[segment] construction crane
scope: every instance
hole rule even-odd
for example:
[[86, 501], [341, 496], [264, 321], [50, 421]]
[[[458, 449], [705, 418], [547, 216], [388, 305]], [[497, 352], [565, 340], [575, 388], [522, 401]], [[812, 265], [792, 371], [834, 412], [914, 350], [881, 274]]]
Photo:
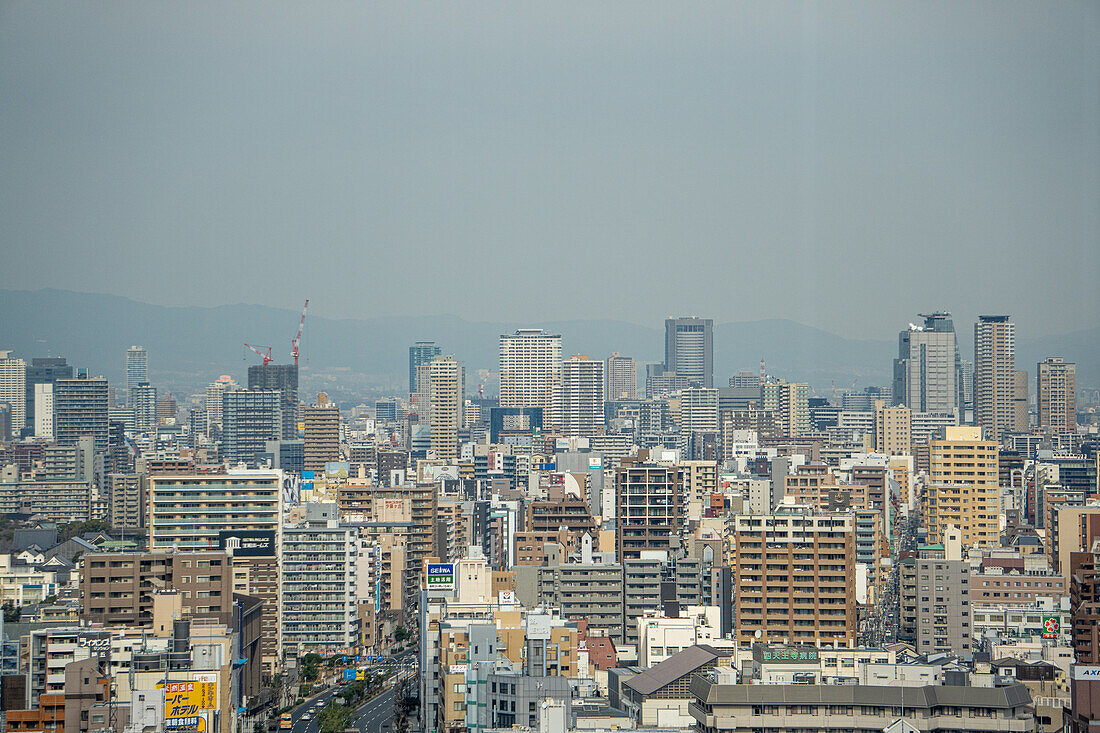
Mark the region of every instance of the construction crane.
[[306, 299], [302, 311], [297, 332], [291, 343], [291, 353], [296, 367], [299, 362], [299, 347], [307, 311], [309, 303], [309, 299]]
[[272, 347], [267, 347], [266, 353], [259, 350], [263, 347], [254, 347], [247, 343], [243, 344], [263, 359], [263, 365], [266, 366], [275, 359], [271, 356]]
[[492, 374], [491, 370], [481, 370], [482, 374], [483, 375], [478, 387], [478, 395], [479, 399], [484, 399], [484, 389], [485, 385], [490, 378]]

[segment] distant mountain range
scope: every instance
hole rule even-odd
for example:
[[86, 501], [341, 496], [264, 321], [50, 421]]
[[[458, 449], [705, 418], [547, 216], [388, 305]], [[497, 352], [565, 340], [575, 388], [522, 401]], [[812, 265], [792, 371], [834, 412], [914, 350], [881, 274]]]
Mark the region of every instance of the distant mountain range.
[[[260, 360], [244, 348], [243, 342], [272, 347], [277, 361], [286, 364], [299, 313], [294, 311], [246, 304], [208, 307], [162, 307], [117, 296], [47, 289], [32, 291], [0, 290], [0, 349], [13, 349], [18, 357], [66, 356], [70, 363], [117, 381], [123, 377], [126, 348], [135, 343], [148, 348], [151, 382], [182, 395], [198, 392], [223, 373], [245, 382], [247, 366]], [[551, 321], [542, 323], [470, 322], [453, 316], [393, 317], [362, 319], [331, 319], [308, 316], [301, 351], [303, 398], [320, 389], [348, 399], [380, 393], [401, 393], [407, 390], [408, 346], [418, 340], [432, 340], [467, 364], [469, 393], [477, 390], [477, 369], [497, 369], [498, 336], [521, 327], [541, 327], [562, 335], [564, 353], [604, 358], [614, 350], [644, 363], [663, 359], [663, 323], [652, 328], [626, 322], [602, 320]], [[828, 395], [833, 384], [839, 390], [870, 385], [888, 386], [897, 341], [850, 339], [788, 320], [773, 319], [715, 325], [715, 386], [723, 386], [731, 373], [742, 370], [756, 371], [764, 357], [768, 373], [810, 383], [820, 394]], [[1017, 340], [1017, 364], [1033, 374], [1035, 362], [1051, 354], [1078, 362], [1079, 384], [1100, 385], [1100, 332], [1099, 328], [1063, 335]]]

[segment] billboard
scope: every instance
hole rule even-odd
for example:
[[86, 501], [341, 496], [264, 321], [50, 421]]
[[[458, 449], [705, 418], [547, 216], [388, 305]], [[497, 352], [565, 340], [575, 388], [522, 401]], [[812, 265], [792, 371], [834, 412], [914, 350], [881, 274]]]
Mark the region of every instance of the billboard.
[[282, 474], [281, 483], [282, 502], [286, 505], [290, 505], [300, 503], [300, 477], [296, 474], [286, 472]]
[[1096, 665], [1088, 665], [1074, 664], [1072, 667], [1072, 680], [1083, 680], [1100, 681], [1100, 666]]
[[111, 650], [111, 637], [109, 632], [82, 632], [77, 637], [77, 646], [88, 649], [90, 657], [96, 657], [109, 658]]
[[325, 462], [325, 479], [348, 479], [350, 471], [350, 462]]
[[190, 730], [205, 731], [207, 718], [205, 711], [218, 709], [217, 694], [217, 683], [213, 681], [188, 681], [168, 683], [164, 685], [164, 717], [166, 730]]
[[753, 650], [754, 661], [759, 662], [804, 663], [818, 663], [820, 658], [820, 652], [818, 648], [810, 646], [768, 646], [757, 644]]
[[1058, 617], [1044, 617], [1042, 620], [1042, 638], [1047, 639], [1057, 639], [1060, 628], [1060, 623]]
[[272, 557], [276, 556], [275, 530], [220, 530], [218, 534], [218, 549], [231, 551], [235, 557]]
[[453, 563], [427, 563], [427, 581], [426, 586], [429, 591], [433, 590], [448, 591], [454, 590], [455, 586], [455, 568]]

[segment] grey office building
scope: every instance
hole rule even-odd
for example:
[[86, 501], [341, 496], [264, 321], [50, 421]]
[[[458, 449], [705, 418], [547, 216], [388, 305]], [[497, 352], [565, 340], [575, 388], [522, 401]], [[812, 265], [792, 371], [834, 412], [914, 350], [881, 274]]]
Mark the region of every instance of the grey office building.
[[417, 376], [417, 367], [429, 363], [437, 356], [441, 355], [441, 348], [433, 342], [427, 341], [418, 341], [409, 347], [409, 394], [416, 394], [419, 388]]
[[665, 322], [665, 358], [663, 366], [665, 372], [672, 372], [685, 379], [691, 386], [713, 387], [713, 320], [691, 317], [686, 318], [668, 318]]
[[223, 456], [232, 465], [242, 462], [249, 466], [257, 466], [260, 458], [267, 453], [267, 442], [280, 438], [283, 416], [282, 407], [283, 397], [281, 391], [248, 389], [224, 392], [222, 396]]
[[54, 384], [54, 404], [55, 418], [54, 433], [57, 444], [74, 445], [81, 436], [93, 436], [97, 453], [107, 452], [108, 446], [108, 417], [109, 387], [108, 380], [103, 377], [88, 378], [85, 374], [72, 379], [57, 379]]
[[293, 364], [268, 364], [250, 366], [248, 370], [248, 390], [278, 390], [281, 395], [280, 403], [281, 409], [281, 433], [273, 437], [289, 440], [297, 439], [298, 407], [299, 400], [298, 391], [299, 377], [298, 366]]
[[921, 550], [915, 564], [915, 632], [917, 652], [921, 654], [952, 653], [969, 658], [972, 653], [971, 611], [969, 589], [970, 565], [965, 560], [946, 560], [937, 545]]
[[900, 332], [898, 358], [894, 360], [893, 395], [894, 404], [907, 406], [914, 412], [954, 413], [961, 408], [963, 388], [962, 363], [958, 350], [956, 332], [949, 312], [921, 314], [924, 319], [923, 325], [910, 324], [906, 330]]
[[[39, 384], [53, 384], [59, 379], [71, 379], [74, 373], [72, 366], [67, 364], [65, 358], [34, 358], [25, 369], [25, 384], [26, 394], [25, 427], [29, 434], [33, 434], [34, 430], [35, 406], [35, 386]], [[17, 432], [20, 426], [16, 426]]]

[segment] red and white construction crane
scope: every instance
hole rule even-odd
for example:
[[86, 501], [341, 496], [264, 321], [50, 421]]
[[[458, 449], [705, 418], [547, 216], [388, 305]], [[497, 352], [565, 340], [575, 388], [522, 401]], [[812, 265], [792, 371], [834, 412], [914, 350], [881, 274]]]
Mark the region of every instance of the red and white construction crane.
[[265, 366], [275, 360], [271, 355], [272, 347], [268, 346], [266, 352], [260, 351], [260, 348], [265, 348], [261, 346], [258, 348], [247, 343], [243, 344], [249, 349], [261, 357]]
[[297, 332], [291, 343], [291, 353], [296, 367], [299, 362], [299, 348], [307, 310], [309, 303], [309, 299], [306, 299], [303, 307]]

